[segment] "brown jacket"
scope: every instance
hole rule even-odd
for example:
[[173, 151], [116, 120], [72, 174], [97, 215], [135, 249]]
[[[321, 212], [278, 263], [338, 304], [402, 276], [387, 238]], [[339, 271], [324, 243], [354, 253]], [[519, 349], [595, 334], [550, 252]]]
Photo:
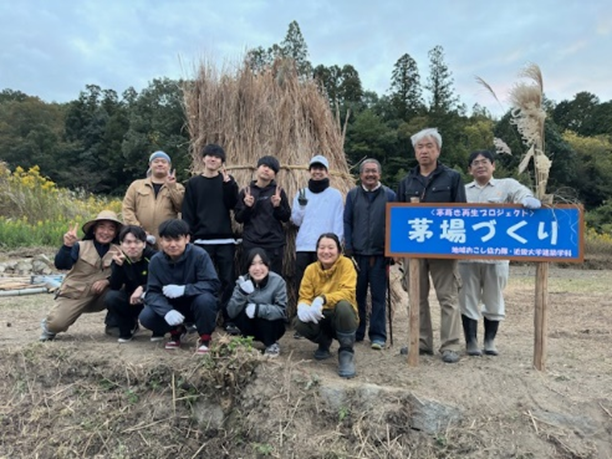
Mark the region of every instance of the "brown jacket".
[[90, 290], [92, 286], [96, 281], [105, 279], [109, 277], [111, 273], [111, 265], [113, 254], [120, 250], [118, 246], [112, 244], [111, 248], [103, 258], [100, 258], [92, 240], [79, 241], [79, 258], [68, 273], [60, 289], [58, 296], [73, 299], [78, 299], [90, 296], [93, 297], [97, 295]]
[[176, 183], [169, 187], [164, 184], [161, 188], [156, 199], [152, 182], [150, 178], [135, 180], [129, 187], [123, 200], [122, 211], [123, 220], [125, 224], [136, 225], [141, 226], [144, 230], [158, 238], [158, 229], [160, 224], [167, 219], [177, 218], [181, 208], [185, 190], [183, 185]]

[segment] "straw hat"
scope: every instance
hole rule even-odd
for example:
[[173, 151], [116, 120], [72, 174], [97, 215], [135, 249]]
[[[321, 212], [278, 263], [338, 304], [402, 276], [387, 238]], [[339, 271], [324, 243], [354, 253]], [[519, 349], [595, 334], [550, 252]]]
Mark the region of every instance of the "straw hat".
[[87, 222], [83, 224], [82, 229], [83, 233], [87, 234], [96, 223], [100, 221], [109, 221], [117, 224], [117, 233], [122, 229], [123, 224], [118, 218], [116, 213], [112, 211], [108, 210], [103, 210], [98, 214], [96, 218]]

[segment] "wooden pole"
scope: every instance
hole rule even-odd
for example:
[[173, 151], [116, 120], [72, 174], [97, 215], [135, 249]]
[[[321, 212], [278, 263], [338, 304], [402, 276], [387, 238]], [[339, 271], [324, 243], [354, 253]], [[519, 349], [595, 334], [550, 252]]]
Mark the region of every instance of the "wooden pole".
[[534, 345], [533, 366], [540, 371], [544, 371], [546, 363], [547, 341], [548, 315], [548, 287], [549, 263], [542, 262], [536, 264], [535, 297], [534, 326], [535, 330], [534, 339]]
[[414, 367], [418, 366], [419, 360], [419, 340], [420, 318], [420, 289], [419, 285], [420, 273], [420, 259], [411, 258], [409, 261], [409, 344], [408, 363], [410, 367]]

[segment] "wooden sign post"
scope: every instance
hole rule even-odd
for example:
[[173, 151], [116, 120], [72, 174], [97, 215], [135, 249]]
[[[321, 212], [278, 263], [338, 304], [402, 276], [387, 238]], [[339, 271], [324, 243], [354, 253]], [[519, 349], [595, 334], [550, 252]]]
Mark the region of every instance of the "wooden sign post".
[[408, 271], [409, 279], [409, 342], [408, 363], [410, 367], [417, 367], [419, 362], [420, 318], [420, 287], [419, 283], [420, 273], [420, 266], [419, 259], [412, 258], [408, 259], [409, 267]]

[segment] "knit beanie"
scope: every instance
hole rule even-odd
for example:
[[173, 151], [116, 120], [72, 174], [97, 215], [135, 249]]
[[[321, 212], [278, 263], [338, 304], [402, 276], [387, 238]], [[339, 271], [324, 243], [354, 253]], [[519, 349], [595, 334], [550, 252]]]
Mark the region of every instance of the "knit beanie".
[[159, 159], [160, 158], [165, 160], [170, 164], [172, 163], [170, 156], [166, 153], [162, 151], [157, 151], [153, 153], [152, 153], [149, 158], [149, 164], [153, 162], [155, 159]]

